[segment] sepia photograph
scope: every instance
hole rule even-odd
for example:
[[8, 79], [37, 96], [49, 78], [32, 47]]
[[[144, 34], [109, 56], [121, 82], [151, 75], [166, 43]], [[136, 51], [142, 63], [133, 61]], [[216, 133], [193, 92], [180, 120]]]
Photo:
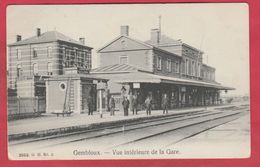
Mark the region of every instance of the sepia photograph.
[[9, 5], [6, 12], [7, 50], [7, 79], [8, 159], [13, 160], [80, 160], [103, 159], [148, 159], [249, 158], [251, 154], [250, 140], [250, 117], [249, 12], [247, 3], [160, 3], [156, 4], [135, 4], [29, 5]]

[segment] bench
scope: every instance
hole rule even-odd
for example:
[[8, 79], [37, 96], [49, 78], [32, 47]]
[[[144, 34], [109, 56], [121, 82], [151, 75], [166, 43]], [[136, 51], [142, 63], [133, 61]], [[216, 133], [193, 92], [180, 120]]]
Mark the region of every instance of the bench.
[[69, 116], [74, 112], [52, 112], [52, 114], [56, 114], [56, 115], [58, 118], [60, 114], [61, 115], [64, 117], [65, 116]]

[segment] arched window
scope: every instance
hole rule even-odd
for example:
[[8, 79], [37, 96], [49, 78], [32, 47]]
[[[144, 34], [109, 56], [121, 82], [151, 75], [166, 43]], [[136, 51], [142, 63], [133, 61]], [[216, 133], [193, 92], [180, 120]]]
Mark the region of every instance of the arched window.
[[161, 70], [162, 66], [162, 60], [160, 56], [157, 56], [157, 69], [160, 70]]
[[179, 62], [176, 62], [175, 67], [175, 72], [178, 73], [179, 73]]
[[196, 71], [195, 67], [195, 63], [196, 62], [192, 61], [192, 73], [191, 71], [192, 76], [195, 76], [195, 69]]
[[190, 60], [186, 59], [186, 75], [188, 75], [189, 67], [189, 61]]
[[47, 75], [52, 75], [53, 74], [52, 67], [52, 63], [50, 61], [47, 65]]
[[168, 72], [171, 72], [172, 70], [172, 66], [171, 59], [167, 59], [167, 68]]
[[38, 75], [38, 65], [39, 64], [35, 63], [33, 65], [33, 73], [34, 75]]

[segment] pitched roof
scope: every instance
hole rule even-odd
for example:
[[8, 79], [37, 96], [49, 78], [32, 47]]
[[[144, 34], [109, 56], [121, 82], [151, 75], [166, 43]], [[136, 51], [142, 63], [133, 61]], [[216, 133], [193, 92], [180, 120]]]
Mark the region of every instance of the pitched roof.
[[91, 73], [106, 73], [121, 72], [129, 72], [138, 71], [138, 68], [135, 67], [127, 64], [115, 64], [113, 65], [112, 65], [101, 67], [94, 69], [91, 70]]
[[132, 39], [134, 38], [127, 36], [121, 35], [119, 36], [110, 42], [108, 43], [97, 51], [98, 53], [102, 51], [100, 50], [102, 50], [108, 46], [122, 37], [124, 37], [136, 42], [143, 45], [148, 47], [152, 49], [156, 49], [167, 53], [170, 54], [174, 55], [175, 56], [180, 57], [180, 56], [174, 53], [168, 51], [163, 48], [150, 44], [146, 42], [141, 41], [136, 39]]
[[165, 35], [161, 35], [160, 41], [159, 44], [155, 41], [150, 39], [150, 40], [145, 41], [145, 43], [158, 47], [162, 49], [164, 49], [160, 46], [175, 45], [184, 45], [188, 47], [198, 51], [202, 53], [204, 52], [192, 46], [187, 44], [188, 43], [184, 43], [179, 39], [180, 40], [176, 40], [172, 38]]
[[148, 48], [153, 48], [153, 46], [149, 44], [139, 40], [131, 38], [131, 37], [123, 35], [121, 35], [117, 37], [108, 43], [106, 44], [102, 47], [97, 50], [97, 52], [99, 52], [114, 42], [123, 37], [127, 38], [128, 39], [136, 42], [145, 46], [150, 47]]
[[[183, 43], [179, 40], [176, 40], [165, 35], [161, 35], [159, 46], [162, 45], [172, 45], [181, 44]], [[150, 40], [145, 41], [145, 43], [147, 43], [151, 45], [158, 46], [157, 42], [153, 40], [150, 39]]]
[[80, 43], [80, 42], [73, 39], [59, 32], [55, 31], [48, 31], [44, 33], [43, 33], [38, 37], [39, 36], [35, 36], [16, 42], [8, 45], [10, 46], [23, 45], [27, 44], [42, 43], [48, 42], [61, 41], [67, 42], [83, 46], [88, 47]]

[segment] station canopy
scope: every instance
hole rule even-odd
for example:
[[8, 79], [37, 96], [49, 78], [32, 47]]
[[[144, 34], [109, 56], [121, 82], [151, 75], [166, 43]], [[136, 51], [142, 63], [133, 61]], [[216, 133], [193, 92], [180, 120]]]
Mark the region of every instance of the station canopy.
[[111, 75], [112, 77], [114, 82], [122, 84], [135, 83], [164, 83], [180, 85], [195, 86], [201, 87], [214, 88], [220, 90], [234, 90], [234, 88], [221, 85], [220, 83], [214, 82], [208, 82], [197, 80], [187, 79], [169, 76], [157, 75], [150, 72], [141, 70], [136, 67], [130, 65], [122, 64], [114, 64], [116, 65], [107, 66], [94, 69], [91, 72], [92, 75], [97, 75], [103, 78], [107, 78], [111, 79]]

